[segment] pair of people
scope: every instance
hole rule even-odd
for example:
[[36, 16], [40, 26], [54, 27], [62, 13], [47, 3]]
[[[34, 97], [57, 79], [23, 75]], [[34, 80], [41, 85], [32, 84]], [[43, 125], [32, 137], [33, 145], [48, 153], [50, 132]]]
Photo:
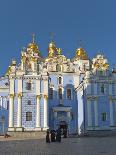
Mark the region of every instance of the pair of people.
[[50, 134], [51, 136], [51, 142], [61, 142], [61, 131], [59, 127], [58, 130], [54, 131], [56, 130], [50, 130], [52, 131], [47, 130], [46, 137], [46, 142], [49, 143], [50, 143]]

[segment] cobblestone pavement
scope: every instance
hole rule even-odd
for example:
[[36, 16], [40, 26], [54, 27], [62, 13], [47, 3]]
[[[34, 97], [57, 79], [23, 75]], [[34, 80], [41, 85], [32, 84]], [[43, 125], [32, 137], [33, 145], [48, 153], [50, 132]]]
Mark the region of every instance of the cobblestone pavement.
[[65, 138], [67, 139], [62, 138], [62, 142], [60, 143], [55, 142], [50, 143], [46, 143], [45, 140], [46, 139], [20, 139], [18, 140], [10, 138], [6, 139], [0, 137], [0, 155], [116, 155], [116, 137], [91, 137], [73, 138]]

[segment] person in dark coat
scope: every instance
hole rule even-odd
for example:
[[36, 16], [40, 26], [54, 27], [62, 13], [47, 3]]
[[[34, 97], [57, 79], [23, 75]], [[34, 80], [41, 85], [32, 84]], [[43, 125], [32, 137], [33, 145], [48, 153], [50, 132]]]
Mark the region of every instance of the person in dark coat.
[[56, 140], [57, 142], [61, 142], [61, 129], [59, 127], [58, 130], [55, 132], [57, 132], [56, 136]]
[[47, 130], [46, 135], [46, 143], [50, 143], [50, 134], [49, 130]]
[[65, 128], [63, 132], [64, 138], [67, 138], [67, 128]]
[[51, 130], [51, 142], [55, 142], [56, 140], [55, 130]]

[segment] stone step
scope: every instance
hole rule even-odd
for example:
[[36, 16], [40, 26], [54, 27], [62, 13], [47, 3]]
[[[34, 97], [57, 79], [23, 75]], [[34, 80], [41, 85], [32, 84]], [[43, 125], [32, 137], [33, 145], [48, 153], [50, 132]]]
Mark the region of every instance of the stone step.
[[6, 133], [12, 137], [23, 138], [38, 138], [39, 139], [47, 137], [46, 136], [46, 132], [42, 131], [41, 133], [41, 131], [39, 132], [35, 131], [37, 132], [31, 131], [28, 131], [24, 132], [8, 132]]

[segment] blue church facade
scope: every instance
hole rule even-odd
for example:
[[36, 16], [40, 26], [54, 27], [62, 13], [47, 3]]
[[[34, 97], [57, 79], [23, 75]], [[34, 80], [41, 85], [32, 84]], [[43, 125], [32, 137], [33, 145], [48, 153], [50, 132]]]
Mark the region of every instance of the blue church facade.
[[57, 48], [54, 42], [51, 42], [48, 47], [48, 55], [46, 58], [42, 58], [41, 54], [37, 45], [34, 40], [27, 46], [28, 47], [21, 51], [21, 62], [17, 65], [15, 60], [12, 60], [11, 64], [8, 69], [4, 77], [0, 77], [0, 133], [11, 132], [22, 132], [31, 131], [35, 132], [40, 131], [45, 131], [48, 129], [52, 129], [56, 130], [59, 126], [62, 129], [67, 128], [69, 134], [83, 134], [91, 131], [102, 130], [115, 130], [116, 122], [116, 117], [115, 119], [116, 111], [116, 104], [115, 106], [116, 98], [116, 71], [109, 71], [109, 66], [107, 61], [102, 54], [97, 55], [95, 59], [94, 57], [91, 63], [84, 49], [82, 48], [77, 49], [75, 55], [73, 59], [69, 59], [64, 56], [60, 48]]

